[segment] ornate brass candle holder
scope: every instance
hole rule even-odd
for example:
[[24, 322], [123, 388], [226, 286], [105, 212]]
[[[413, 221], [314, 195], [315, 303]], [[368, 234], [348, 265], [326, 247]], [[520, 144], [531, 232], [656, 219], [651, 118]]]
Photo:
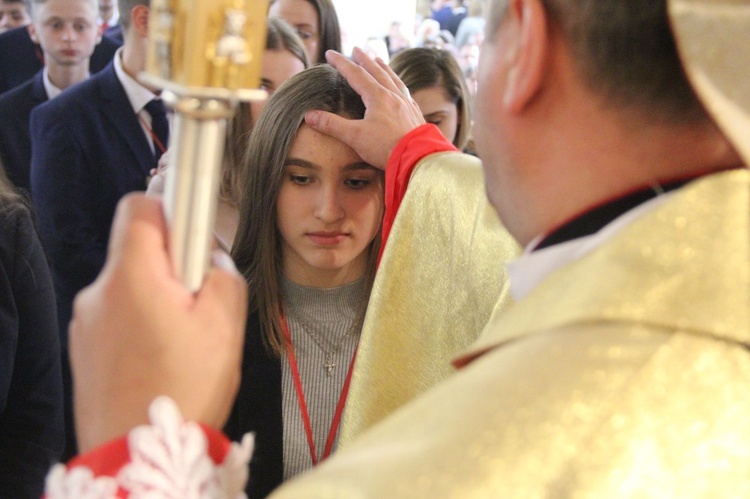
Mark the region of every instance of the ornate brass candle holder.
[[193, 292], [199, 289], [209, 263], [220, 181], [223, 150], [228, 120], [234, 115], [239, 101], [261, 100], [266, 98], [266, 92], [259, 89], [262, 54], [265, 44], [268, 0], [152, 0], [149, 22], [149, 43], [146, 71], [140, 75], [141, 82], [153, 88], [161, 89], [164, 102], [174, 111], [164, 198], [165, 214], [170, 229], [170, 252], [176, 274]]

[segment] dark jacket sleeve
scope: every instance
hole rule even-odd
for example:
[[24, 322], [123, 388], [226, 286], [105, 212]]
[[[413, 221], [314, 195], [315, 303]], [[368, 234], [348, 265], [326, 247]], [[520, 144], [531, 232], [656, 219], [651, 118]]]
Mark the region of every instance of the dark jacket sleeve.
[[19, 498], [40, 497], [48, 468], [61, 454], [64, 438], [62, 407], [62, 389], [59, 340], [57, 326], [55, 299], [51, 277], [28, 210], [22, 204], [0, 209], [0, 497]]
[[32, 163], [31, 168], [31, 192], [38, 220], [39, 233], [53, 269], [65, 278], [65, 285], [69, 288], [58, 292], [73, 294], [93, 281], [103, 266], [106, 256], [107, 234], [102, 235], [98, 215], [102, 208], [93, 204], [97, 187], [95, 182], [96, 174], [85, 158], [84, 148], [73, 131], [78, 124], [70, 114], [74, 112], [59, 109], [54, 100], [34, 109], [31, 116]]
[[253, 455], [250, 464], [250, 476], [246, 489], [249, 498], [264, 498], [283, 482], [283, 427], [281, 381], [281, 360], [268, 351], [263, 341], [257, 313], [251, 313], [247, 320], [242, 369], [242, 377], [235, 403], [224, 431], [231, 440], [240, 441], [245, 433], [255, 432], [255, 443]]

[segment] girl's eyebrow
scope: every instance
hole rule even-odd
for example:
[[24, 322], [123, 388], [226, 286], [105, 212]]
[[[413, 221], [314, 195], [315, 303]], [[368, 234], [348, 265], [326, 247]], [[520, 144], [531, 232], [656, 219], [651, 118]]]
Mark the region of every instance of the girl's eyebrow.
[[283, 166], [296, 166], [309, 169], [318, 170], [319, 166], [309, 161], [300, 158], [288, 157], [285, 162]]
[[424, 115], [423, 117], [427, 120], [427, 119], [441, 117], [447, 114], [447, 112], [445, 111], [437, 111], [432, 113]]
[[[308, 169], [316, 170], [320, 170], [320, 166], [307, 160], [299, 158], [290, 157], [285, 161], [284, 166], [295, 166]], [[378, 169], [363, 161], [359, 161], [347, 165], [342, 169], [345, 171], [349, 171], [370, 170], [379, 171]]]
[[344, 171], [348, 171], [368, 170], [381, 171], [373, 166], [363, 161], [360, 161], [353, 163], [344, 167]]

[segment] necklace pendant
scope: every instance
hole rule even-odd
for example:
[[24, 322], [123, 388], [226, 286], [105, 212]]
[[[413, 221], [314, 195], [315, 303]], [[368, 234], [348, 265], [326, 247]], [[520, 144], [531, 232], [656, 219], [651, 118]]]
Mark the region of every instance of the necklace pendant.
[[332, 372], [336, 365], [333, 361], [331, 353], [326, 355], [326, 360], [324, 364], [324, 367], [327, 371], [326, 376], [327, 374], [327, 378], [332, 376]]

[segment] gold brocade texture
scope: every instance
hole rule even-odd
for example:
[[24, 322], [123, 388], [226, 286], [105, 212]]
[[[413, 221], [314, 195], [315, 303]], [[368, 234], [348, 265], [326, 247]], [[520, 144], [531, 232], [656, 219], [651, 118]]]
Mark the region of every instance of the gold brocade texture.
[[750, 171], [737, 170], [699, 179], [674, 192], [666, 202], [629, 225], [589, 255], [555, 272], [528, 296], [497, 317], [473, 350], [486, 351], [461, 371], [377, 425], [310, 474], [284, 486], [275, 497], [484, 497], [493, 498], [750, 497], [750, 424], [750, 229]]
[[509, 299], [505, 264], [518, 255], [520, 247], [501, 225], [485, 194], [481, 163], [475, 157], [454, 153], [431, 155], [416, 167], [389, 237], [389, 242], [380, 264], [368, 307], [339, 440], [341, 446], [403, 405], [452, 374], [451, 359], [475, 341], [485, 326], [496, 304], [501, 308]]
[[705, 106], [748, 163], [750, 161], [750, 75], [747, 64], [750, 59], [750, 0], [669, 0], [669, 12], [678, 47], [690, 80]]

